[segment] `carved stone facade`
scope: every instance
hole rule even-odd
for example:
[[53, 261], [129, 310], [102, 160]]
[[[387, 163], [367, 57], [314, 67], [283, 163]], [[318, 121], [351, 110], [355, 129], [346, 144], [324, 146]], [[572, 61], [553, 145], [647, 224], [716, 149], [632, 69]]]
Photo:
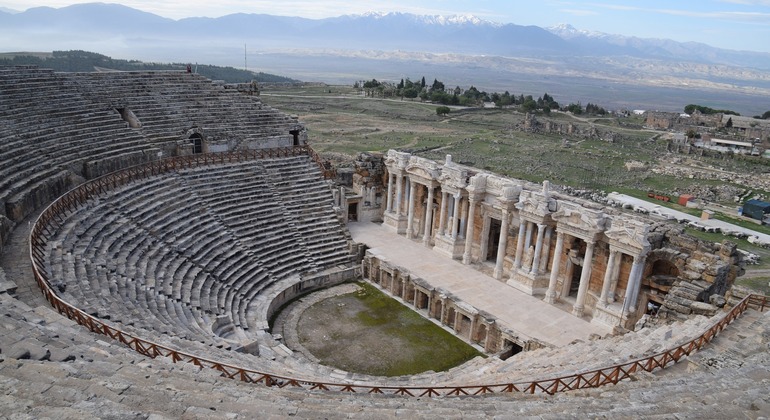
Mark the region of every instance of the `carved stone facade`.
[[[541, 185], [508, 178], [454, 163], [449, 155], [443, 164], [391, 149], [384, 158], [386, 169], [382, 220], [394, 233], [422, 243], [436, 252], [487, 271], [505, 287], [510, 286], [530, 295], [541, 296], [545, 302], [562, 306], [567, 303], [575, 316], [589, 318], [592, 322], [629, 329], [647, 311], [649, 303], [656, 308], [665, 301], [666, 288], [654, 283], [661, 269], [678, 281], [720, 284], [710, 292], [723, 295], [740, 273], [740, 258], [731, 245], [716, 249], [676, 231], [665, 230], [651, 219], [552, 191], [547, 180]], [[697, 300], [708, 301], [707, 295]]]

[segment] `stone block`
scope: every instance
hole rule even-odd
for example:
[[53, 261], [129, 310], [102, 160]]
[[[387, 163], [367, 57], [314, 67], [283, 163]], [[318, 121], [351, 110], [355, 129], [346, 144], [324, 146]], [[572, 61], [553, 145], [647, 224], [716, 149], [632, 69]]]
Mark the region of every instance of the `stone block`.
[[689, 259], [685, 268], [689, 271], [700, 273], [705, 271], [707, 267], [705, 263], [697, 259], [691, 257], [690, 261]]
[[718, 308], [708, 303], [702, 302], [693, 302], [690, 304], [690, 308], [693, 314], [708, 316], [713, 316], [718, 312]]
[[726, 303], [726, 299], [722, 296], [717, 294], [714, 294], [709, 297], [709, 303], [713, 305], [719, 308], [720, 308], [724, 307]]

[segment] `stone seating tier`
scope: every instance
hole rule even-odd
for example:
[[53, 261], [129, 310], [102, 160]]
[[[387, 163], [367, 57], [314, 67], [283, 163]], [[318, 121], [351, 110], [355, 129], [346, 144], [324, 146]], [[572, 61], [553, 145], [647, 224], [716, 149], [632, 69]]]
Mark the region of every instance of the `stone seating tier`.
[[[286, 138], [291, 130], [297, 128], [297, 121], [263, 104], [259, 100], [220, 86], [200, 76], [174, 72], [57, 73], [50, 70], [31, 67], [3, 68], [0, 74], [0, 161], [0, 214], [18, 222], [36, 208], [74, 186], [78, 179], [96, 177], [115, 170], [156, 159], [160, 156], [176, 153], [178, 141], [186, 140], [185, 131], [194, 126], [202, 128], [209, 140], [226, 142], [235, 147], [246, 142], [257, 143], [274, 138]], [[130, 128], [118, 112], [118, 108], [128, 108], [139, 118], [142, 128]], [[59, 181], [49, 182], [45, 181], [63, 171], [70, 171], [73, 177], [60, 176]]]
[[717, 337], [712, 345], [681, 363], [682, 367], [667, 370], [655, 375], [638, 373], [635, 381], [624, 381], [615, 386], [564, 393], [553, 396], [495, 395], [480, 398], [448, 397], [439, 399], [409, 398], [364, 394], [301, 392], [291, 388], [268, 388], [223, 378], [214, 370], [201, 370], [189, 364], [174, 364], [165, 358], [147, 359], [102, 336], [96, 336], [60, 316], [48, 307], [30, 307], [6, 295], [0, 295], [0, 361], [0, 402], [6, 414], [39, 418], [143, 418], [148, 416], [182, 418], [248, 418], [255, 417], [336, 418], [341, 412], [352, 418], [410, 417], [479, 418], [507, 415], [552, 418], [606, 417], [615, 418], [649, 417], [654, 418], [694, 417], [721, 418], [757, 418], [770, 410], [766, 386], [756, 385], [770, 380], [766, 359], [770, 319], [767, 315], [749, 312]]
[[[135, 326], [213, 346], [222, 341], [215, 335], [214, 321], [223, 314], [231, 321], [239, 337], [254, 340], [259, 331], [251, 327], [265, 324], [267, 320], [257, 319], [250, 302], [276, 281], [341, 265], [350, 267], [353, 263], [345, 233], [331, 206], [331, 192], [319, 175], [317, 167], [308, 157], [275, 159], [283, 165], [269, 160], [186, 170], [154, 177], [119, 188], [89, 201], [84, 208], [70, 216], [49, 243], [49, 271], [63, 280], [67, 299], [91, 313], [125, 321], [139, 314], [132, 322]], [[273, 179], [287, 178], [292, 171], [304, 173], [289, 185], [275, 186]], [[305, 200], [297, 191], [306, 191], [320, 199]]]

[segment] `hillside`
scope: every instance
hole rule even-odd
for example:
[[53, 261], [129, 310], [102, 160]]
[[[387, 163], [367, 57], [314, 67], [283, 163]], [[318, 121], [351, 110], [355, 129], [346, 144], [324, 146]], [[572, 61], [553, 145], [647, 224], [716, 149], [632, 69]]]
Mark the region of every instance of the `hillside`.
[[[136, 60], [115, 59], [101, 54], [91, 52], [75, 50], [76, 51], [54, 51], [50, 53], [29, 53], [25, 52], [0, 54], [0, 65], [32, 65], [48, 68], [62, 72], [91, 72], [97, 69], [104, 70], [134, 71], [143, 70], [185, 70], [188, 63], [147, 63]], [[262, 72], [254, 72], [228, 67], [194, 63], [194, 71], [212, 80], [222, 80], [228, 83], [243, 83], [254, 80], [260, 83], [294, 83], [299, 81], [290, 78]]]

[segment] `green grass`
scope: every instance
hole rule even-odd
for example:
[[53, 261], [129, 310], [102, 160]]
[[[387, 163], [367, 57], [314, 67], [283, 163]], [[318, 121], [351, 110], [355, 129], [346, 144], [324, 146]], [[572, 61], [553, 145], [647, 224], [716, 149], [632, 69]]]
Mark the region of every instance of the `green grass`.
[[304, 312], [298, 330], [301, 342], [322, 364], [352, 372], [382, 376], [412, 375], [427, 371], [444, 371], [461, 364], [475, 357], [484, 355], [454, 335], [386, 295], [370, 284], [361, 282], [362, 289], [354, 293], [338, 296], [316, 303]]
[[[421, 156], [441, 162], [450, 153], [455, 161], [508, 176], [539, 183], [546, 179], [558, 184], [609, 191], [622, 189], [640, 191], [655, 190], [663, 193], [692, 186], [736, 185], [728, 181], [693, 179], [646, 172], [628, 172], [624, 166], [627, 161], [640, 161], [651, 165], [671, 163], [660, 159], [670, 156], [665, 139], [649, 140], [660, 133], [641, 129], [645, 119], [638, 116], [627, 118], [601, 118], [590, 116], [579, 118], [560, 113], [536, 116], [541, 123], [548, 121], [565, 128], [569, 122], [582, 131], [592, 126], [603, 133], [610, 129], [619, 135], [614, 143], [563, 134], [542, 134], [522, 131], [524, 115], [511, 109], [455, 109], [445, 118], [435, 114], [436, 105], [412, 100], [365, 98], [349, 86], [265, 86], [262, 100], [269, 105], [296, 114], [308, 129], [309, 142], [319, 153], [340, 154], [351, 157], [362, 151], [410, 150]], [[722, 168], [742, 173], [764, 173], [770, 165], [766, 160], [719, 159], [690, 155], [684, 159], [703, 168]], [[697, 210], [682, 210], [693, 214]], [[441, 145], [439, 150], [429, 149]]]
[[356, 297], [367, 306], [367, 311], [358, 313], [358, 320], [365, 325], [382, 327], [389, 334], [400, 337], [416, 349], [417, 357], [389, 366], [383, 374], [389, 376], [410, 375], [430, 370], [437, 371], [444, 371], [482, 354], [452, 334], [396, 301], [369, 284], [362, 283], [363, 292], [357, 293]]
[[770, 277], [758, 277], [754, 278], [738, 278], [735, 283], [752, 289], [758, 292], [767, 296], [770, 296]]

